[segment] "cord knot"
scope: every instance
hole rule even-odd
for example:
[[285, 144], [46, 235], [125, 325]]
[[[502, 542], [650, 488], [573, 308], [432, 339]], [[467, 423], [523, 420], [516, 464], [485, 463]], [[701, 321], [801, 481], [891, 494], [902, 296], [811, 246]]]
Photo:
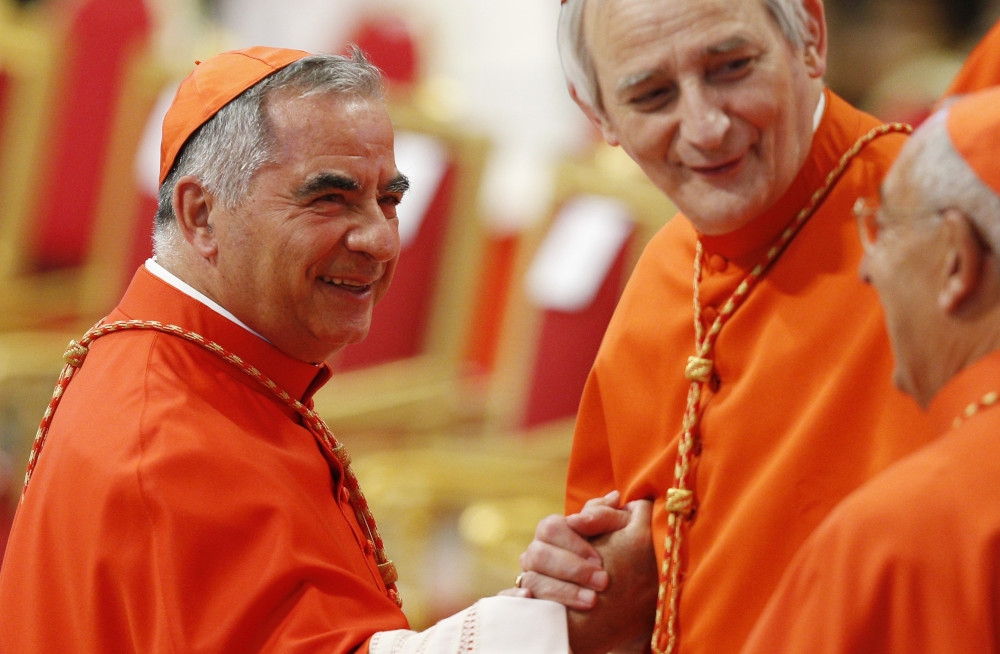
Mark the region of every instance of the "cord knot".
[[88, 347], [79, 343], [75, 340], [71, 340], [64, 353], [63, 357], [66, 363], [75, 368], [81, 367], [88, 353]]
[[688, 380], [706, 383], [709, 381], [713, 368], [713, 363], [711, 359], [695, 356], [690, 356], [685, 371], [685, 376]]
[[395, 566], [392, 561], [388, 561], [379, 564], [377, 566], [384, 583], [389, 586], [395, 583], [398, 579], [398, 574]]
[[692, 491], [687, 489], [671, 488], [667, 490], [665, 507], [668, 512], [677, 514], [683, 517], [688, 517], [693, 513], [694, 501], [694, 495]]

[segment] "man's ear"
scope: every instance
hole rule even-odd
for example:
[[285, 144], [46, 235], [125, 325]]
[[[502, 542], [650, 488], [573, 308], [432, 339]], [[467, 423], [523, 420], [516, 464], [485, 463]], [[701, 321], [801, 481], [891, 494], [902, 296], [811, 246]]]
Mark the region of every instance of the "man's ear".
[[601, 132], [602, 136], [607, 143], [612, 146], [619, 146], [619, 141], [612, 127], [605, 116], [580, 98], [574, 86], [570, 83], [569, 91], [572, 98], [591, 122]]
[[201, 180], [191, 175], [180, 177], [174, 187], [172, 201], [178, 228], [186, 240], [198, 254], [207, 259], [214, 259], [218, 250], [218, 246], [211, 222], [211, 213], [215, 198], [205, 189]]
[[826, 73], [827, 41], [827, 33], [825, 15], [822, 0], [805, 0], [804, 5], [807, 16], [807, 35], [805, 45], [805, 63], [810, 76], [814, 78], [820, 78]]
[[938, 298], [939, 306], [948, 313], [956, 313], [964, 302], [975, 293], [979, 285], [982, 273], [983, 257], [983, 245], [969, 216], [960, 209], [947, 209], [943, 214], [946, 253], [944, 279]]

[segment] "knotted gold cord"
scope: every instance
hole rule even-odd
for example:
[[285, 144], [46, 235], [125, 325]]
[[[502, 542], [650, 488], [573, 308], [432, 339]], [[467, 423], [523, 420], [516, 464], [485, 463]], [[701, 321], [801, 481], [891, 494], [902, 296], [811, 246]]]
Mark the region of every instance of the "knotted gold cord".
[[52, 418], [66, 388], [75, 373], [83, 364], [92, 342], [100, 337], [114, 332], [134, 329], [153, 330], [177, 336], [197, 345], [221, 358], [255, 380], [273, 396], [297, 412], [327, 455], [334, 458], [341, 464], [344, 474], [344, 486], [349, 490], [349, 502], [359, 523], [366, 531], [374, 547], [377, 566], [389, 596], [399, 607], [403, 604], [395, 583], [399, 579], [394, 564], [387, 558], [383, 542], [373, 516], [350, 464], [350, 455], [318, 414], [282, 389], [271, 379], [233, 353], [196, 333], [177, 326], [153, 321], [130, 320], [110, 323], [99, 323], [90, 329], [79, 342], [71, 341], [64, 355], [66, 364], [61, 372], [52, 398], [44, 414], [33, 444], [21, 496], [22, 502], [48, 433]]
[[700, 450], [700, 436], [698, 429], [701, 417], [701, 397], [703, 386], [711, 380], [714, 367], [712, 356], [714, 344], [723, 326], [745, 299], [754, 285], [777, 258], [826, 197], [857, 154], [872, 140], [889, 133], [911, 133], [913, 127], [899, 123], [889, 123], [875, 128], [863, 136], [843, 154], [837, 165], [767, 252], [763, 261], [752, 269], [719, 311], [718, 315], [706, 334], [701, 323], [700, 283], [702, 275], [703, 248], [700, 239], [696, 243], [693, 290], [695, 341], [695, 355], [689, 358], [684, 374], [690, 383], [674, 472], [674, 486], [666, 491], [666, 506], [668, 522], [658, 596], [655, 627], [651, 645], [654, 654], [673, 654], [678, 646], [678, 607], [683, 576], [681, 570], [681, 551], [685, 523], [694, 520], [698, 504], [694, 492], [694, 475]]

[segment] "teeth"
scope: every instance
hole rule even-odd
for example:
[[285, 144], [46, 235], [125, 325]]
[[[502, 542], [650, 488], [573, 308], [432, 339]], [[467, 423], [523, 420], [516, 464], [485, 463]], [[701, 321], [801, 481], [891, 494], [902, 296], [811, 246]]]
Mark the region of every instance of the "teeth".
[[320, 276], [320, 280], [326, 283], [331, 283], [337, 285], [348, 286], [352, 287], [359, 288], [367, 286], [367, 284], [354, 282], [349, 280], [342, 279], [342, 278]]

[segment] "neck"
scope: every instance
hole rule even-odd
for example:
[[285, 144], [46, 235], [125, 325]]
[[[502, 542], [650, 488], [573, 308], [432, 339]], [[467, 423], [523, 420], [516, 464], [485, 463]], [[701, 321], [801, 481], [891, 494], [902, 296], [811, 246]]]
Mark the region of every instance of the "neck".
[[915, 398], [922, 407], [926, 408], [933, 398], [950, 379], [982, 359], [1000, 350], [1000, 330], [995, 326], [1000, 325], [1000, 306], [996, 306], [993, 310], [977, 317], [975, 320], [964, 320], [960, 317], [943, 326], [941, 338], [933, 339], [935, 359], [930, 362], [923, 376], [927, 381], [925, 389]]

